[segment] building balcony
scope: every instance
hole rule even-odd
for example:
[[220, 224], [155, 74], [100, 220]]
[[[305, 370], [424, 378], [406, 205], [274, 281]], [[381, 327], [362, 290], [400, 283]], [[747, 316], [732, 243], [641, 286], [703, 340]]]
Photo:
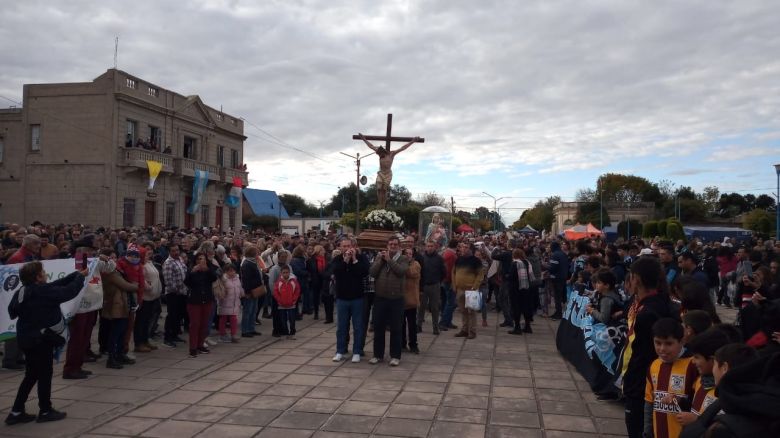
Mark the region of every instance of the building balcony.
[[119, 150], [119, 165], [132, 168], [130, 170], [140, 169], [147, 170], [148, 168], [147, 161], [156, 161], [162, 163], [162, 167], [161, 172], [174, 173], [174, 157], [168, 154], [164, 154], [160, 152], [152, 151], [139, 148], [123, 148]]
[[208, 171], [209, 180], [221, 182], [223, 181], [220, 169], [218, 166], [190, 159], [186, 158], [174, 158], [174, 170], [176, 175], [194, 178], [195, 174], [195, 170], [203, 170]]
[[222, 181], [227, 184], [232, 185], [234, 177], [239, 177], [242, 182], [242, 186], [244, 187], [248, 186], [248, 172], [243, 171], [243, 170], [225, 167], [220, 168], [221, 177]]

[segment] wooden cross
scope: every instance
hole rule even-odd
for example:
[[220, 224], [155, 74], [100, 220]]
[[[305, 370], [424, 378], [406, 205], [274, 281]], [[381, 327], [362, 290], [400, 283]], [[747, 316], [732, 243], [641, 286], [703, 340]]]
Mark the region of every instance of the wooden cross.
[[[364, 139], [370, 141], [385, 141], [385, 148], [387, 152], [390, 152], [390, 146], [391, 142], [418, 142], [422, 143], [426, 140], [423, 138], [416, 139], [415, 137], [393, 137], [391, 131], [392, 133], [392, 114], [387, 114], [387, 128], [385, 136], [380, 136], [368, 135], [364, 136]], [[360, 135], [353, 135], [353, 140], [361, 140]]]

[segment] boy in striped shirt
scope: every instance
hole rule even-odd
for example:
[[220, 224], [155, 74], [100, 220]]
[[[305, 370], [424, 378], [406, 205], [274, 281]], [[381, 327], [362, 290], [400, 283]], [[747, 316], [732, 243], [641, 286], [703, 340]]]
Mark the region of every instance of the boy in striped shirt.
[[686, 345], [687, 350], [692, 354], [692, 361], [697, 369], [699, 376], [694, 385], [694, 394], [692, 399], [690, 412], [680, 412], [676, 416], [679, 423], [685, 426], [695, 421], [707, 407], [717, 399], [715, 392], [715, 382], [713, 374], [714, 358], [715, 352], [721, 347], [729, 343], [728, 335], [717, 329], [709, 329], [693, 337]]
[[678, 321], [672, 318], [661, 318], [652, 327], [655, 350], [658, 356], [652, 363], [648, 371], [645, 393], [645, 437], [666, 438], [675, 438], [679, 436], [682, 426], [675, 416], [681, 412], [689, 410], [694, 391], [693, 387], [698, 374], [690, 356], [685, 358], [682, 340], [684, 335], [683, 327]]

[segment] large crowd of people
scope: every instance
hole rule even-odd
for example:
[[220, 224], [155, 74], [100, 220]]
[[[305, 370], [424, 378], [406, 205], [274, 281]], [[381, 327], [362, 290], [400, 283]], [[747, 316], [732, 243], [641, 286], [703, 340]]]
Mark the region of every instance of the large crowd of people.
[[[63, 379], [90, 378], [82, 363], [106, 356], [105, 365], [114, 369], [133, 365], [138, 354], [151, 354], [159, 348], [180, 348], [192, 359], [210, 352], [216, 345], [261, 335], [257, 328], [270, 319], [271, 336], [295, 339], [297, 322], [305, 317], [337, 325], [334, 362], [350, 359], [357, 364], [362, 361], [368, 332], [374, 332], [371, 364], [399, 365], [404, 352], [420, 354], [416, 335], [423, 331], [473, 340], [487, 323], [487, 311], [499, 312], [502, 326], [513, 336], [532, 335], [534, 318], [562, 319], [570, 293], [589, 294], [593, 299], [586, 312], [597, 321], [624, 320], [627, 329], [618, 382], [602, 378], [592, 387], [599, 400], [625, 402], [627, 431], [630, 437], [739, 436], [744, 432], [778, 434], [780, 408], [780, 275], [778, 269], [780, 246], [776, 241], [666, 242], [659, 238], [608, 243], [599, 238], [569, 242], [557, 237], [503, 233], [484, 235], [455, 235], [444, 242], [420, 239], [415, 233], [395, 235], [381, 251], [360, 248], [353, 236], [316, 232], [306, 236], [209, 229], [164, 229], [160, 227], [124, 230], [35, 223], [28, 227], [8, 224], [0, 231], [0, 263], [25, 263], [19, 273], [24, 288], [12, 302], [14, 315], [20, 316], [16, 339], [5, 342], [3, 368], [25, 369], [25, 377], [6, 423], [55, 420], [65, 417], [51, 406], [52, 352], [62, 339], [62, 315], [44, 318], [32, 309], [42, 306], [53, 310], [83, 285], [85, 270], [47, 286], [56, 290], [48, 301], [29, 292], [47, 288], [39, 260], [87, 257], [95, 258], [103, 293], [103, 309], [78, 314], [69, 322]], [[24, 413], [24, 403], [34, 383], [38, 383], [40, 416]], [[736, 324], [721, 324], [716, 306], [739, 308]], [[98, 326], [97, 347], [91, 344], [94, 326]], [[745, 386], [757, 389], [754, 397], [744, 391]]]

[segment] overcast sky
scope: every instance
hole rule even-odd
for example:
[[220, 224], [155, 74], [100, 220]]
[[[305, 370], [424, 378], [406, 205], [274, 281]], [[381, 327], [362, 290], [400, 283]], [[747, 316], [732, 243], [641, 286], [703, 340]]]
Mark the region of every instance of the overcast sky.
[[[656, 181], [666, 179], [698, 189], [716, 184], [722, 191], [772, 193], [776, 178], [772, 164], [780, 161], [780, 12], [777, 1], [455, 1], [145, 1], [4, 1], [0, 31], [0, 95], [20, 102], [23, 83], [90, 81], [113, 65], [114, 37], [119, 36], [118, 68], [184, 95], [199, 94], [206, 104], [245, 119], [245, 153], [252, 187], [298, 194], [312, 202], [328, 199], [340, 186], [355, 180], [354, 163], [338, 152], [368, 154], [370, 150], [350, 137], [355, 133], [384, 134], [387, 113], [394, 113], [394, 134], [427, 139], [396, 157], [393, 183], [406, 185], [414, 194], [433, 192], [455, 199], [457, 207], [494, 206], [481, 192], [505, 198], [497, 203], [509, 223], [540, 197], [558, 195], [569, 199], [581, 188], [594, 187], [597, 176], [607, 172], [631, 173]], [[373, 182], [379, 162], [372, 156], [363, 161], [362, 172]]]

